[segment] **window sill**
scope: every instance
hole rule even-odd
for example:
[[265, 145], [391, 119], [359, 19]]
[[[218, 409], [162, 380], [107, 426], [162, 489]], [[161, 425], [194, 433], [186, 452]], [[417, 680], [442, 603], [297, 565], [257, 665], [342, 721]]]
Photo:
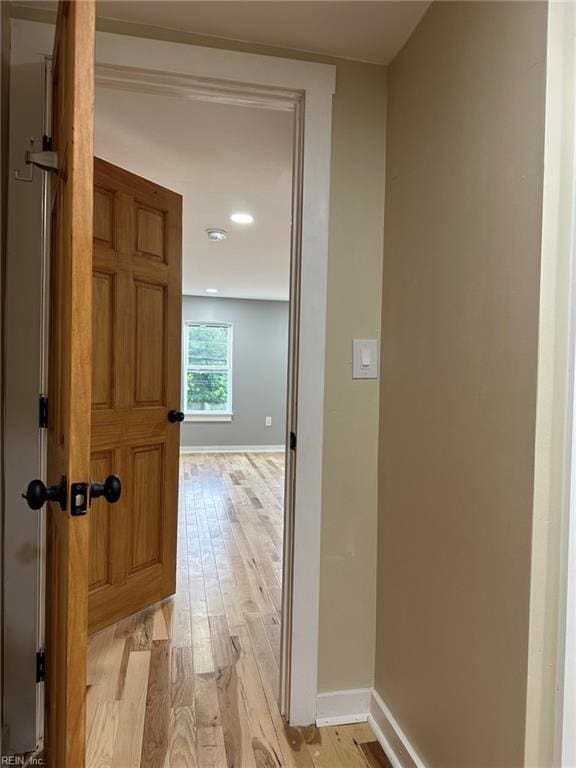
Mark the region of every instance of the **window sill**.
[[233, 413], [185, 413], [185, 422], [231, 422], [233, 418]]

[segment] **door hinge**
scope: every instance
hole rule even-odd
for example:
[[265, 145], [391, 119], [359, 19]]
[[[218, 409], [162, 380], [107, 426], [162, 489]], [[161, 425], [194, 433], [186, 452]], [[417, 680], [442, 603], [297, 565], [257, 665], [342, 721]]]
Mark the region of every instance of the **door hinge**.
[[30, 183], [34, 181], [34, 173], [33, 166], [36, 166], [45, 171], [59, 172], [59, 160], [58, 153], [52, 150], [52, 138], [45, 135], [42, 138], [42, 151], [35, 151], [35, 140], [32, 136], [29, 141], [29, 148], [25, 153], [24, 159], [26, 165], [30, 167], [25, 175], [19, 170], [14, 170], [14, 176], [19, 181]]
[[39, 649], [36, 654], [36, 683], [45, 682], [45, 649]]
[[48, 397], [43, 394], [39, 396], [39, 426], [42, 430], [48, 427]]
[[25, 163], [35, 165], [45, 171], [53, 171], [57, 172], [59, 169], [59, 157], [57, 152], [53, 151], [52, 146], [52, 138], [43, 134], [42, 141], [42, 152], [36, 152], [32, 149], [27, 151], [25, 155]]
[[50, 171], [57, 172], [59, 169], [59, 160], [58, 153], [54, 151], [49, 151], [35, 152], [28, 150], [25, 155], [25, 163], [29, 165], [34, 165], [45, 171]]
[[296, 450], [297, 440], [295, 432], [290, 432], [289, 441], [289, 446], [291, 450]]

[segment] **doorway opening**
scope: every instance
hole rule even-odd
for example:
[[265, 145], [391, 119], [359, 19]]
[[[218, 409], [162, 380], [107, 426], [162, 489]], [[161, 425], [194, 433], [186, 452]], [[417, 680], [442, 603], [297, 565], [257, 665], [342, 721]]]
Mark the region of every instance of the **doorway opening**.
[[[99, 86], [105, 82], [119, 91], [174, 95], [184, 99], [293, 111], [294, 175], [292, 213], [290, 336], [298, 341], [298, 360], [291, 344], [287, 397], [290, 431], [297, 434], [297, 450], [286, 451], [285, 546], [293, 549], [284, 557], [280, 692], [280, 711], [293, 726], [313, 724], [317, 714], [320, 554], [322, 493], [324, 382], [332, 98], [335, 90], [335, 66], [100, 32], [97, 36], [96, 76]], [[21, 175], [31, 176], [23, 158], [32, 135], [37, 149], [50, 132], [51, 76], [44, 71], [53, 51], [54, 25], [17, 19], [13, 21], [13, 76], [26, 77], [25, 84], [18, 78], [11, 107], [11, 166], [18, 175], [11, 177], [9, 294], [20, 298], [11, 304], [7, 322], [18, 340], [26, 330], [26, 350], [10, 368], [12, 393], [20, 392], [27, 381], [25, 402], [12, 403], [8, 410], [22, 440], [6, 443], [12, 469], [7, 478], [7, 527], [33, 551], [43, 552], [43, 543], [36, 516], [22, 515], [22, 488], [36, 475], [51, 483], [44, 466], [45, 452], [37, 460], [30, 450], [23, 462], [17, 449], [21, 445], [34, 446], [38, 440], [36, 369], [43, 352], [39, 313], [42, 267], [37, 255], [48, 247], [41, 221], [19, 226], [30, 210], [44, 210], [45, 224], [49, 221], [47, 200], [42, 196], [47, 175], [35, 170], [30, 183], [21, 183]], [[6, 680], [4, 715], [9, 728], [11, 748], [20, 753], [42, 746], [44, 735], [44, 683], [36, 684], [34, 672], [23, 679], [15, 661], [25, 655], [34, 671], [37, 651], [46, 643], [43, 621], [45, 604], [42, 578], [23, 581], [20, 560], [6, 558], [7, 577], [19, 584], [18, 599], [6, 606], [5, 625], [19, 627], [18, 648], [5, 648], [5, 669], [17, 671]], [[137, 205], [127, 215], [144, 226], [149, 247], [139, 248], [152, 271], [162, 265], [154, 235], [154, 209], [158, 201], [144, 192], [132, 196]], [[142, 305], [148, 318], [158, 312], [161, 293], [148, 290], [156, 275], [140, 275]], [[104, 454], [101, 463], [86, 470], [99, 485], [113, 469]], [[149, 481], [155, 455], [142, 455], [139, 477]], [[77, 686], [72, 711], [83, 715], [84, 686]], [[114, 284], [107, 267], [102, 270], [101, 299]], [[139, 565], [148, 565], [145, 550], [150, 541], [140, 540]], [[108, 188], [100, 202], [127, 199]], [[156, 387], [155, 366], [149, 366], [146, 387]], [[108, 704], [97, 705], [100, 725], [110, 722], [104, 715]], [[84, 745], [83, 734], [77, 732], [71, 749], [78, 750]], [[84, 654], [85, 640], [79, 635], [74, 642], [75, 651]], [[149, 346], [141, 344], [141, 361], [147, 365]], [[118, 321], [127, 316], [126, 305], [119, 301]], [[165, 429], [167, 411], [151, 431]], [[43, 560], [39, 556], [33, 573], [43, 574]], [[23, 351], [21, 342], [11, 344], [11, 355]], [[22, 605], [38, 604], [38, 612], [20, 610]], [[116, 360], [126, 359], [126, 346], [120, 346]], [[124, 482], [123, 495], [134, 491], [129, 482]], [[120, 520], [121, 501], [112, 507]], [[109, 528], [109, 539], [117, 546], [119, 541]], [[151, 498], [136, 482], [144, 501]], [[167, 347], [180, 352], [180, 343]], [[179, 361], [173, 368], [178, 374], [182, 366]], [[27, 290], [31, 284], [39, 289], [34, 293]], [[98, 321], [111, 317], [103, 312]], [[129, 225], [133, 237], [137, 227]]]
[[[295, 412], [289, 394], [295, 376], [298, 266], [292, 254], [292, 209], [295, 202], [295, 105], [232, 104], [139, 88], [127, 89], [103, 76], [96, 84], [93, 329], [93, 475], [104, 476], [115, 466], [124, 481], [125, 508], [94, 502], [90, 522], [90, 585], [87, 720], [87, 765], [97, 765], [105, 748], [111, 766], [172, 764], [176, 756], [227, 765], [227, 755], [251, 753], [256, 761], [290, 748], [284, 739], [280, 708], [283, 560], [285, 541], [286, 436], [295, 430]], [[113, 433], [125, 387], [122, 449]], [[124, 337], [137, 354], [118, 357]], [[175, 296], [173, 285], [181, 258], [181, 292]], [[178, 512], [173, 486], [176, 481], [174, 461], [179, 465]], [[288, 463], [288, 490], [293, 482], [293, 464]], [[175, 332], [175, 312], [181, 333]]]

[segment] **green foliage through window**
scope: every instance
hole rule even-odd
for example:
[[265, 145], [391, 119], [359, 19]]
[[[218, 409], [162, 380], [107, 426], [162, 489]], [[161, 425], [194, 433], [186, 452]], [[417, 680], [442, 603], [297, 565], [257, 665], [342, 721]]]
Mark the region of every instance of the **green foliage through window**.
[[187, 365], [186, 376], [186, 411], [191, 412], [227, 412], [231, 409], [230, 352], [230, 325], [200, 325], [190, 324], [186, 326], [187, 334], [186, 361]]

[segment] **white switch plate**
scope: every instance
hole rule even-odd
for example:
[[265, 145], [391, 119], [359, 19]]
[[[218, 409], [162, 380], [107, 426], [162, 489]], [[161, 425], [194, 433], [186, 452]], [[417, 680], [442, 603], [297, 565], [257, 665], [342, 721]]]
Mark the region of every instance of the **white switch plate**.
[[265, 416], [265, 426], [268, 427], [272, 426], [272, 418], [271, 416], [267, 416], [266, 418]]
[[353, 339], [353, 379], [377, 379], [379, 366], [378, 355], [378, 339]]

